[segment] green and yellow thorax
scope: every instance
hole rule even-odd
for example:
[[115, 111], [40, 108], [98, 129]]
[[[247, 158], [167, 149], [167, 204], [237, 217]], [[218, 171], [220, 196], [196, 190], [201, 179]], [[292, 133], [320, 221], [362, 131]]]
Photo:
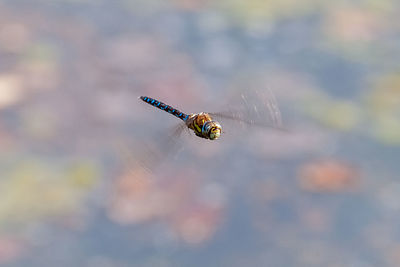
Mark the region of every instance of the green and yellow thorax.
[[212, 120], [211, 116], [209, 114], [201, 112], [201, 113], [194, 114], [190, 114], [188, 120], [187, 118], [186, 124], [188, 128], [192, 129], [197, 136], [208, 139], [213, 140], [217, 139], [220, 137], [222, 129], [221, 130], [221, 125], [217, 122]]

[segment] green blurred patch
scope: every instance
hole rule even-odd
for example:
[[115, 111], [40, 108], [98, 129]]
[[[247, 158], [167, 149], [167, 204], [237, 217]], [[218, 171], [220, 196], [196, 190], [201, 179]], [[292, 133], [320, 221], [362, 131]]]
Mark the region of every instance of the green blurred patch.
[[91, 188], [97, 181], [97, 179], [99, 175], [98, 171], [96, 167], [93, 163], [87, 162], [78, 162], [69, 167], [66, 173], [66, 175], [70, 181], [73, 186], [84, 189], [85, 188]]
[[372, 83], [370, 92], [362, 94], [359, 99], [359, 103], [340, 99], [336, 99], [319, 91], [315, 91], [309, 95], [303, 98], [303, 108], [307, 114], [325, 126], [342, 131], [349, 131], [358, 130], [379, 140], [380, 142], [392, 145], [400, 145], [400, 72], [397, 72], [377, 77]]
[[152, 1], [146, 0], [121, 0], [121, 5], [131, 12], [136, 16], [149, 16], [158, 12], [161, 10], [170, 8], [168, 1], [160, 0], [150, 0]]
[[31, 62], [33, 61], [36, 62], [50, 62], [57, 61], [59, 54], [57, 47], [49, 42], [40, 41], [42, 42], [37, 42], [28, 47], [28, 48], [23, 55], [23, 60]]
[[400, 72], [392, 73], [377, 78], [373, 83], [371, 92], [367, 95], [366, 102], [372, 126], [372, 134], [382, 142], [390, 144], [400, 145]]
[[321, 92], [307, 99], [307, 100], [304, 104], [305, 112], [309, 115], [325, 126], [335, 129], [343, 131], [351, 131], [360, 123], [362, 116], [360, 108], [357, 103], [347, 100], [335, 99]]
[[311, 0], [295, 1], [297, 0], [265, 0], [267, 1], [259, 0], [251, 0], [247, 1], [233, 0], [224, 0], [220, 1], [216, 1], [214, 5], [218, 6], [222, 10], [230, 14], [244, 22], [251, 22], [252, 20], [267, 19], [278, 19], [282, 17], [290, 17], [298, 15], [303, 15], [312, 11], [316, 9], [319, 5], [319, 1]]
[[76, 213], [84, 209], [84, 200], [98, 180], [99, 173], [96, 165], [91, 162], [84, 161], [72, 164], [68, 163], [55, 163], [50, 161], [26, 160], [28, 161], [17, 162], [5, 172], [1, 173], [0, 192], [0, 226], [6, 226], [9, 224], [21, 224], [34, 221], [43, 220], [50, 217], [68, 215]]

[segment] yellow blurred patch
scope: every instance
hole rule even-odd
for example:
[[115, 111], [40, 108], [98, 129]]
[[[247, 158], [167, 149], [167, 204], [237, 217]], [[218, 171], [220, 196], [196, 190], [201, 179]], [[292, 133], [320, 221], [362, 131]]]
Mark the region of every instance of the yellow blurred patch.
[[360, 109], [357, 103], [345, 100], [334, 99], [326, 95], [320, 94], [310, 98], [310, 103], [305, 105], [306, 112], [321, 123], [329, 127], [339, 130], [345, 131], [349, 131], [353, 129], [360, 123], [362, 118]]
[[371, 93], [367, 97], [366, 103], [372, 125], [372, 133], [376, 138], [385, 143], [400, 145], [400, 73], [394, 73], [378, 78], [373, 84]]
[[99, 176], [98, 170], [96, 168], [92, 163], [86, 162], [83, 162], [75, 164], [69, 168], [66, 174], [69, 179], [70, 180], [72, 185], [77, 187], [80, 188], [87, 188], [93, 186], [97, 180]]
[[66, 172], [59, 166], [50, 165], [48, 162], [42, 162], [33, 160], [17, 163], [7, 172], [1, 174], [3, 178], [0, 184], [0, 225], [7, 224], [26, 223], [32, 221], [44, 219], [54, 216], [61, 216], [79, 212], [83, 207], [82, 202], [84, 198], [93, 184], [96, 177], [92, 166], [79, 165]]

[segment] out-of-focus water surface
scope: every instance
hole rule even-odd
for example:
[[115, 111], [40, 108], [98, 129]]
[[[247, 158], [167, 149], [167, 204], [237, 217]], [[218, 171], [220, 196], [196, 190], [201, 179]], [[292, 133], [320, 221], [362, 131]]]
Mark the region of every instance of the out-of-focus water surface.
[[[89, 267], [130, 266], [312, 266], [339, 267], [400, 266], [400, 149], [400, 45], [399, 2], [394, 0], [329, 1], [301, 0], [238, 1], [176, 0], [1, 0], [0, 5], [0, 266], [85, 266]], [[140, 95], [155, 97], [186, 112], [215, 111], [223, 108], [232, 99], [249, 90], [267, 90], [274, 91], [288, 133], [259, 129], [232, 128], [216, 142], [183, 135], [178, 151], [165, 155], [164, 163], [154, 162], [154, 170], [149, 172], [129, 162], [137, 162], [148, 153], [149, 144], [157, 149], [178, 119], [137, 100]]]

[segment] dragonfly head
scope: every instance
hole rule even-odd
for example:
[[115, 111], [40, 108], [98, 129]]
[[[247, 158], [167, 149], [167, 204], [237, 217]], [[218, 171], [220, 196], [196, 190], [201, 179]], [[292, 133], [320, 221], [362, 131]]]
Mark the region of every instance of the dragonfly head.
[[214, 121], [208, 121], [206, 122], [205, 122], [202, 128], [202, 133], [204, 137], [205, 135], [208, 139], [213, 140], [218, 139], [220, 136], [222, 131], [222, 127], [221, 126], [218, 122]]

